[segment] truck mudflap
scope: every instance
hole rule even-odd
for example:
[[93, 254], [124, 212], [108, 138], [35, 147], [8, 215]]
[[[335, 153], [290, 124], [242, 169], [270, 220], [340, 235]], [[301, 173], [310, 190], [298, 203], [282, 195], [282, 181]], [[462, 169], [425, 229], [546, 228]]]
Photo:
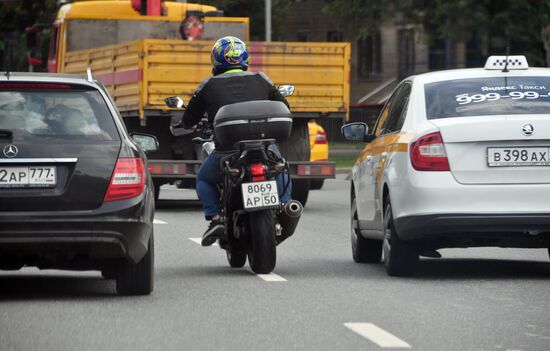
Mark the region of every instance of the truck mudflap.
[[[201, 165], [202, 161], [198, 160], [149, 160], [149, 170], [153, 178], [169, 178], [175, 180], [189, 178], [195, 178]], [[334, 162], [321, 162], [299, 161], [289, 161], [290, 174], [293, 179], [324, 179], [335, 178], [336, 169]]]

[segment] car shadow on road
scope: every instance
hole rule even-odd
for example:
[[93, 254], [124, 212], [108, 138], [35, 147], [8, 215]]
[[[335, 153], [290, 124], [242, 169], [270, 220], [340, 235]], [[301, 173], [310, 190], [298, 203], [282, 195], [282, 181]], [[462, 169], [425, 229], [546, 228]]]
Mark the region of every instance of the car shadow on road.
[[550, 279], [550, 263], [535, 261], [531, 261], [496, 259], [444, 259], [421, 259], [415, 274], [411, 277], [401, 278], [387, 276], [384, 263], [374, 264], [359, 264], [349, 260], [312, 259], [290, 264], [281, 264], [275, 269], [275, 273], [279, 274], [290, 280], [305, 278], [345, 279], [349, 278], [383, 280], [391, 279], [420, 281], [443, 280], [508, 280], [512, 279], [523, 280], [546, 280]]
[[201, 210], [201, 202], [198, 200], [187, 200], [167, 199], [159, 199], [156, 204], [156, 209], [176, 209], [176, 208], [180, 210], [184, 209], [189, 210], [195, 210], [193, 209]]
[[458, 279], [462, 280], [473, 279], [487, 279], [491, 280], [512, 279], [550, 279], [550, 263], [537, 261], [512, 260], [494, 259], [464, 259], [451, 258], [447, 259], [422, 259], [414, 277], [418, 279], [426, 280], [437, 279]]
[[116, 296], [114, 281], [110, 281], [97, 277], [89, 277], [47, 276], [42, 276], [26, 275], [22, 276], [12, 275], [4, 276], [0, 275], [0, 301], [17, 300], [41, 300], [74, 299], [90, 298], [90, 299]]

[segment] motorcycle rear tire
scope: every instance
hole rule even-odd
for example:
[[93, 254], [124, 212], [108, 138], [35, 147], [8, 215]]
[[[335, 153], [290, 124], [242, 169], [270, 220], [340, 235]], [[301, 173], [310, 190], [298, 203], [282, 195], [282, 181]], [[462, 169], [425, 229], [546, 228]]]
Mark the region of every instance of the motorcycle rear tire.
[[273, 210], [260, 210], [262, 211], [250, 212], [249, 215], [249, 233], [250, 233], [248, 249], [248, 258], [250, 267], [255, 274], [269, 274], [275, 268], [276, 262], [276, 249], [275, 226], [274, 214]]

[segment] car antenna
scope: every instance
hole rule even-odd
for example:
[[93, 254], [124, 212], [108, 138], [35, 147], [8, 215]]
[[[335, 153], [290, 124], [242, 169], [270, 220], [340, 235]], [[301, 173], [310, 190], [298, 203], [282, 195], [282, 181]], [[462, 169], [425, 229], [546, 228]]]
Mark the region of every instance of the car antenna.
[[507, 69], [508, 63], [508, 57], [510, 53], [510, 47], [511, 46], [507, 45], [506, 50], [506, 56], [505, 63], [504, 67], [502, 71], [503, 73], [507, 73], [510, 71]]
[[92, 72], [90, 67], [88, 66], [86, 70], [87, 77], [87, 81], [91, 83], [93, 83], [93, 77]]
[[6, 71], [5, 75], [8, 81], [10, 79], [11, 75], [9, 70], [7, 71]]

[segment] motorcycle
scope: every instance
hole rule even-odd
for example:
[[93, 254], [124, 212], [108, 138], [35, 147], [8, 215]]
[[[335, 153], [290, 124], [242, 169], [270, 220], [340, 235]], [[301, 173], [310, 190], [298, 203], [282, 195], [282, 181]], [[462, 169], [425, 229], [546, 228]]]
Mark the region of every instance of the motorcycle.
[[[258, 274], [268, 274], [276, 267], [276, 246], [294, 234], [303, 210], [302, 204], [294, 199], [282, 205], [280, 200], [276, 179], [277, 175], [284, 173], [288, 174], [288, 164], [280, 154], [276, 146], [276, 141], [286, 138], [290, 135], [292, 124], [291, 113], [283, 102], [262, 100], [236, 103], [224, 106], [218, 111], [211, 127], [206, 119], [202, 120], [194, 131], [202, 135], [193, 139], [195, 143], [201, 144], [204, 151], [209, 154], [215, 151], [213, 136], [220, 145], [233, 147], [232, 151], [221, 151], [220, 165], [223, 180], [219, 187], [221, 198], [222, 216], [225, 228], [224, 233], [219, 240], [219, 246], [226, 251], [227, 260], [231, 267], [242, 268], [248, 259], [251, 270]], [[184, 108], [183, 100], [178, 97], [171, 97], [164, 100], [168, 106], [174, 108]], [[284, 96], [292, 95], [295, 87], [286, 85], [278, 88]], [[172, 128], [173, 135], [183, 135], [191, 131], [180, 128]], [[283, 181], [283, 191], [290, 191], [289, 182]]]

